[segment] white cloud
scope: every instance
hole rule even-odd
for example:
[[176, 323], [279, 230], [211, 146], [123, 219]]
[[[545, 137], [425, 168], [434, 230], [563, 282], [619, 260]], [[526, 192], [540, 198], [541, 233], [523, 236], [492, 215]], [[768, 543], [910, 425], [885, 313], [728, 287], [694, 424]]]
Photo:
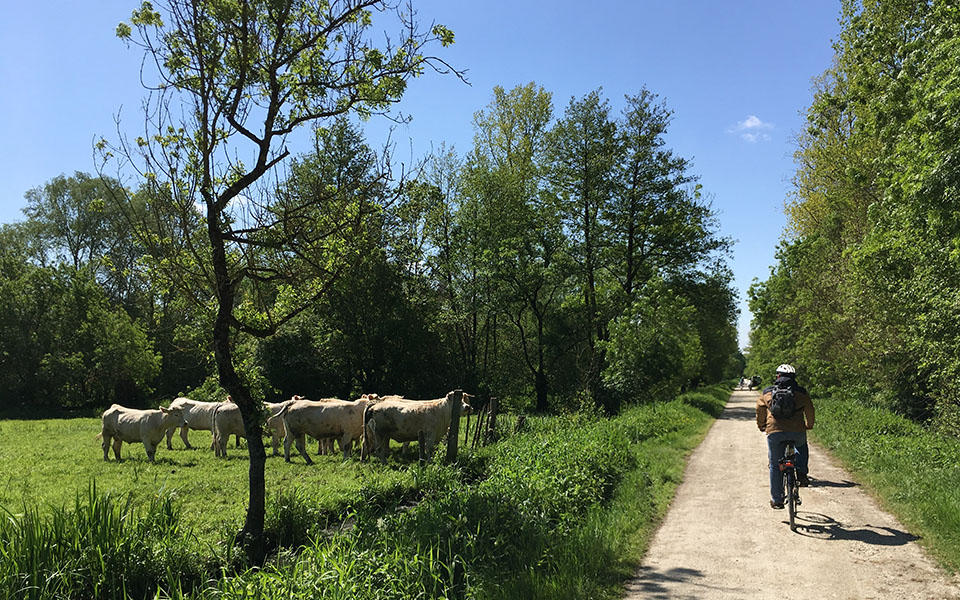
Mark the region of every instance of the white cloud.
[[728, 129], [728, 133], [738, 134], [740, 138], [748, 142], [753, 143], [764, 141], [771, 141], [771, 136], [765, 131], [774, 130], [774, 124], [766, 122], [754, 115], [749, 115], [745, 120], [737, 122], [734, 126]]

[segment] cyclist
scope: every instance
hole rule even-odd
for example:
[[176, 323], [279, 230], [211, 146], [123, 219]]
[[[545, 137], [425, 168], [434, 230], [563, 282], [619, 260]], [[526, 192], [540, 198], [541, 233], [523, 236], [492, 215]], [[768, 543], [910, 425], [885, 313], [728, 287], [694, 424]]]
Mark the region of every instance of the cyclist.
[[[787, 441], [794, 440], [797, 452], [797, 478], [800, 486], [809, 485], [808, 468], [809, 457], [806, 439], [806, 431], [814, 428], [814, 407], [808, 391], [796, 382], [796, 369], [788, 364], [782, 364], [777, 367], [773, 385], [765, 388], [756, 405], [756, 419], [758, 428], [767, 435], [770, 485], [771, 507], [777, 509], [784, 509], [784, 494], [778, 460], [784, 455]], [[792, 416], [778, 419], [773, 414], [770, 409], [774, 391], [778, 388], [789, 388], [792, 392], [795, 411]]]

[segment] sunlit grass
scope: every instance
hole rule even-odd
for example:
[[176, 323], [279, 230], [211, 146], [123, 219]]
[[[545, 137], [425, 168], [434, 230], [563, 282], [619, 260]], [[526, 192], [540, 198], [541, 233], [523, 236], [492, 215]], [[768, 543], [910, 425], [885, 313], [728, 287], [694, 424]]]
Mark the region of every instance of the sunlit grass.
[[876, 491], [884, 505], [898, 516], [943, 565], [955, 572], [960, 570], [960, 496], [957, 492], [958, 472], [957, 463], [960, 456], [960, 441], [925, 430], [922, 426], [877, 407], [866, 406], [852, 399], [841, 397], [816, 399], [817, 421], [814, 438], [829, 448], [861, 479]]
[[[121, 463], [111, 462], [103, 462], [100, 440], [94, 438], [100, 430], [100, 419], [69, 419], [65, 420], [0, 421], [0, 506], [15, 511], [22, 507], [68, 505], [94, 481], [101, 492], [128, 495], [134, 504], [146, 504], [161, 493], [174, 495], [184, 519], [202, 540], [212, 543], [225, 527], [240, 527], [245, 513], [248, 495], [248, 464], [246, 447], [235, 449], [231, 440], [228, 459], [217, 459], [209, 448], [210, 432], [190, 431], [189, 438], [194, 449], [184, 448], [178, 434], [173, 440], [174, 450], [167, 450], [164, 441], [157, 451], [156, 464], [148, 463], [142, 444], [123, 444]], [[315, 457], [316, 465], [306, 466], [298, 455], [286, 464], [282, 456], [272, 457], [269, 448], [265, 476], [268, 498], [296, 487], [310, 489], [311, 501], [321, 507], [332, 508], [351, 502], [360, 486], [372, 480], [409, 477], [402, 471], [363, 466], [354, 458], [345, 462], [339, 454]]]

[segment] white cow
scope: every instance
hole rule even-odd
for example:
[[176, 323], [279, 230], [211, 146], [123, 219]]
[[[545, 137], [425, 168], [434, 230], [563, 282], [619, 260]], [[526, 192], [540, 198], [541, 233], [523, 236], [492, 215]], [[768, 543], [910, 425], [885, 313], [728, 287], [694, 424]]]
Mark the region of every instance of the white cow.
[[[446, 397], [434, 400], [421, 400], [395, 399], [385, 400], [368, 406], [364, 415], [364, 436], [361, 459], [365, 460], [367, 453], [376, 453], [382, 462], [386, 462], [386, 457], [390, 439], [403, 443], [419, 440], [419, 433], [423, 431], [424, 441], [424, 454], [428, 457], [432, 456], [435, 446], [446, 434], [450, 426], [453, 400], [457, 392], [449, 392]], [[462, 398], [469, 397], [463, 393], [461, 400], [461, 414], [468, 414], [472, 409]]]
[[[230, 435], [246, 439], [246, 434], [239, 406], [229, 400], [217, 406], [213, 418], [213, 433], [215, 456], [227, 458], [226, 448]], [[274, 457], [279, 454], [279, 440], [284, 437], [283, 423], [279, 421], [272, 424], [268, 418], [267, 423], [271, 436]], [[265, 417], [270, 417], [280, 411], [289, 401], [278, 403], [264, 402]]]
[[345, 459], [349, 457], [353, 440], [361, 440], [362, 434], [364, 409], [371, 403], [367, 396], [352, 402], [335, 399], [326, 399], [319, 401], [303, 399], [292, 400], [270, 420], [282, 420], [286, 434], [284, 442], [285, 461], [290, 462], [290, 447], [295, 441], [297, 449], [308, 465], [313, 463], [305, 449], [305, 436], [309, 435], [317, 439], [336, 438], [339, 442]]
[[[193, 449], [188, 439], [188, 430], [202, 430], [213, 431], [213, 417], [216, 407], [223, 403], [198, 401], [183, 397], [179, 397], [172, 401], [169, 408], [181, 408], [188, 425], [180, 427], [180, 436], [186, 448]], [[172, 439], [176, 429], [171, 429], [166, 432], [166, 443], [168, 450], [172, 450]], [[214, 444], [212, 440], [210, 448], [214, 450]]]
[[121, 451], [122, 442], [134, 443], [143, 442], [149, 462], [154, 462], [156, 449], [167, 431], [187, 425], [182, 409], [175, 408], [169, 409], [163, 408], [147, 410], [131, 409], [114, 404], [102, 414], [102, 429], [98, 437], [102, 438], [104, 460], [109, 462], [108, 451], [112, 438], [113, 452], [118, 463], [121, 459]]

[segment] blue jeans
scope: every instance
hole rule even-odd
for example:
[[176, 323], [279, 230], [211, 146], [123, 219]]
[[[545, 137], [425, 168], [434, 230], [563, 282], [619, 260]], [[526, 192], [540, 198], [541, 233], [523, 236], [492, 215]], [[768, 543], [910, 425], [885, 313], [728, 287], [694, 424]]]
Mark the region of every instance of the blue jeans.
[[779, 469], [779, 460], [784, 454], [788, 440], [794, 440], [797, 454], [796, 464], [798, 472], [807, 475], [809, 455], [806, 440], [806, 432], [775, 432], [767, 435], [770, 485], [771, 499], [776, 503], [780, 504], [784, 502], [785, 493], [783, 486], [782, 475]]

